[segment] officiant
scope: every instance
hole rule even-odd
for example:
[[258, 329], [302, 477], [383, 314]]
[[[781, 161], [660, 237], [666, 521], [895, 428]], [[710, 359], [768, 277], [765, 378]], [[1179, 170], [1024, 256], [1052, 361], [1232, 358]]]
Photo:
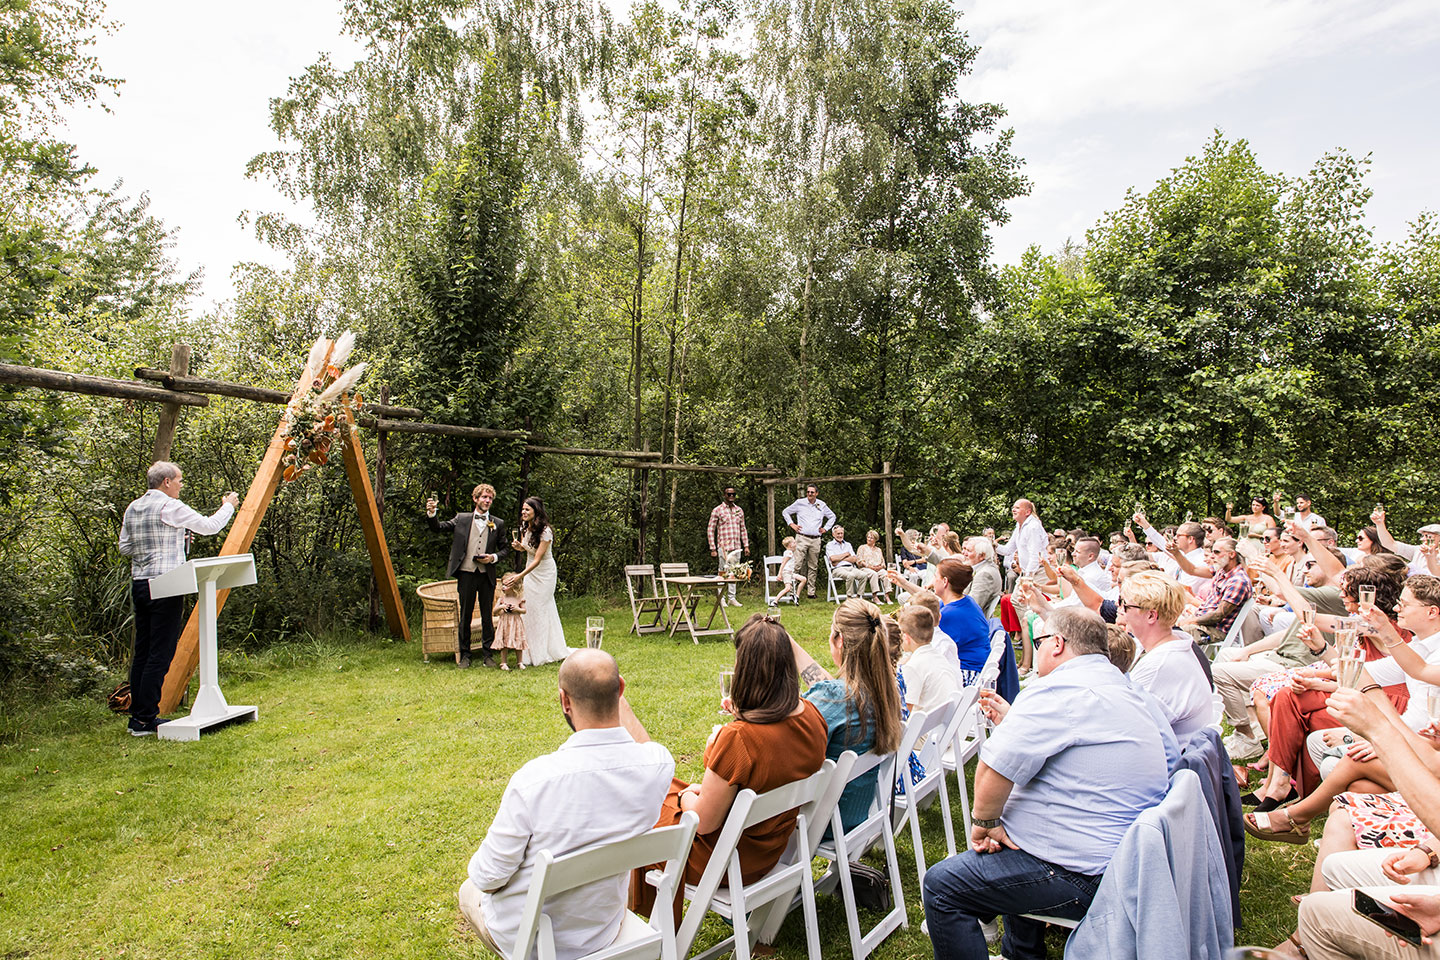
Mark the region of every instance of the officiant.
[[458, 513], [450, 520], [442, 521], [435, 517], [439, 501], [432, 495], [425, 505], [429, 528], [438, 532], [453, 532], [452, 546], [446, 573], [456, 579], [460, 610], [457, 626], [458, 668], [469, 668], [471, 664], [471, 622], [477, 600], [480, 604], [482, 621], [482, 655], [485, 666], [495, 666], [492, 650], [494, 631], [492, 612], [498, 565], [510, 554], [510, 539], [503, 520], [491, 515], [489, 511], [497, 492], [489, 483], [480, 483], [472, 492], [475, 511]]
[[[722, 491], [722, 501], [712, 510], [707, 527], [707, 536], [712, 557], [717, 557], [719, 573], [724, 574], [728, 561], [728, 555], [741, 550], [746, 557], [750, 552], [744, 510], [736, 504], [736, 487], [727, 484]], [[736, 582], [729, 583], [728, 604], [735, 606], [741, 605], [736, 596]]]

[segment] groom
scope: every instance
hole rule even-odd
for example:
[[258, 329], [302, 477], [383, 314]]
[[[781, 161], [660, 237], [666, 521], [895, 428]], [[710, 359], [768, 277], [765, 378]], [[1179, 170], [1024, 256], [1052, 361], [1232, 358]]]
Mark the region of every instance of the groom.
[[487, 666], [496, 666], [491, 651], [494, 635], [492, 615], [497, 565], [508, 556], [510, 539], [503, 520], [492, 516], [488, 511], [497, 492], [490, 484], [482, 483], [473, 489], [474, 512], [457, 513], [451, 521], [436, 520], [438, 501], [432, 496], [426, 503], [428, 525], [434, 531], [454, 531], [447, 573], [457, 579], [460, 613], [458, 625], [458, 668], [470, 668], [471, 622], [477, 598], [481, 606], [483, 663]]

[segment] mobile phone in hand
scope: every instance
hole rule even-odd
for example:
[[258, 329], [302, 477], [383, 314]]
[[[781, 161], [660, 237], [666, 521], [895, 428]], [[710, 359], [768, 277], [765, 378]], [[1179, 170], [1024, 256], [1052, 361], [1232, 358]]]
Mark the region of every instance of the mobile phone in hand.
[[1358, 888], [1353, 893], [1353, 908], [1356, 913], [1376, 924], [1395, 936], [1416, 947], [1421, 947], [1423, 941], [1421, 929], [1416, 921], [1398, 912], [1391, 907], [1378, 901]]

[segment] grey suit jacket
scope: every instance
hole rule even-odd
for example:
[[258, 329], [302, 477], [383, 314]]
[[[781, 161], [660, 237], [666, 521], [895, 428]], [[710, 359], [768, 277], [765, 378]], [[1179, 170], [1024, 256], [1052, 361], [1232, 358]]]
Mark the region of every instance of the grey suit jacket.
[[[454, 577], [465, 559], [465, 552], [469, 543], [474, 512], [457, 513], [452, 520], [443, 521], [435, 517], [427, 517], [428, 526], [435, 531], [453, 531], [452, 545], [447, 568], [447, 576]], [[478, 572], [492, 580], [496, 578], [496, 569], [510, 554], [510, 538], [504, 521], [492, 513], [490, 518], [495, 528], [489, 532], [489, 543], [482, 552], [496, 555], [496, 562], [476, 568]]]

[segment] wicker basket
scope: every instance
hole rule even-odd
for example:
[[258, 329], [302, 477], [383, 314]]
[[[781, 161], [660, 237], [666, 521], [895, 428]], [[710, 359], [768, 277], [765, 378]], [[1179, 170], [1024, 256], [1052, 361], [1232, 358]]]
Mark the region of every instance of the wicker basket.
[[[452, 579], [429, 583], [419, 586], [416, 591], [422, 601], [424, 613], [422, 629], [422, 657], [428, 662], [430, 653], [447, 653], [459, 662], [457, 626], [459, 615], [459, 606], [457, 581]], [[471, 619], [472, 644], [482, 625], [482, 613], [477, 603]]]

